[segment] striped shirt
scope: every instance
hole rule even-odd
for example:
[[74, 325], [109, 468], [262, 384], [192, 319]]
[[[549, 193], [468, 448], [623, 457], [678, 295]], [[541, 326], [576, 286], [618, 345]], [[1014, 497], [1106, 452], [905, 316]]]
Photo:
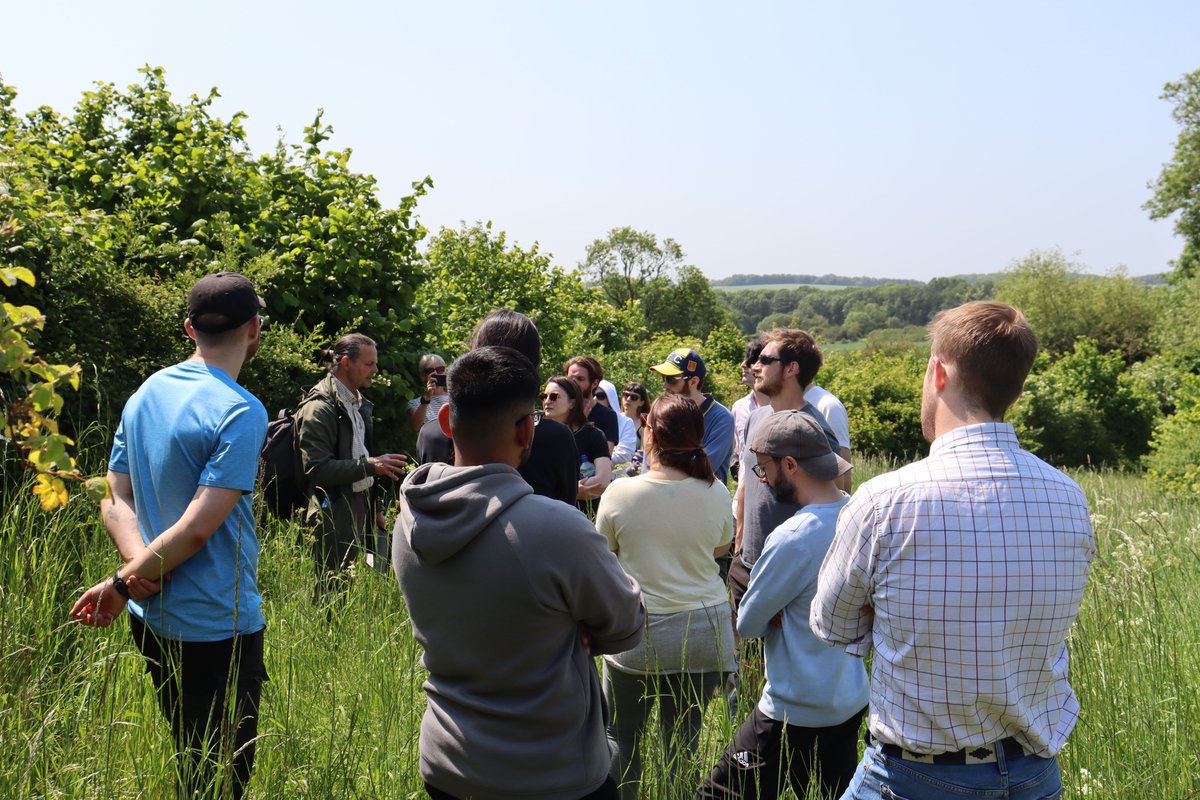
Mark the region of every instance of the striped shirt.
[[834, 542], [823, 563], [809, 622], [817, 636], [860, 657], [873, 650], [869, 730], [879, 740], [922, 754], [961, 750], [1013, 737], [1030, 753], [1048, 757], [1061, 750], [1078, 717], [1079, 704], [1068, 680], [1067, 632], [1077, 615], [1096, 547], [1085, 497], [1075, 481], [1019, 447], [1012, 425], [990, 422], [958, 428], [934, 440], [928, 458], [864, 483], [841, 513]]

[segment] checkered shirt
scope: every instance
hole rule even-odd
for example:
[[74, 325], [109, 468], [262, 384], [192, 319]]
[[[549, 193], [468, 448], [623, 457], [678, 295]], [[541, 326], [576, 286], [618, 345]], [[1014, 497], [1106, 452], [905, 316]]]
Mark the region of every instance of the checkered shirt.
[[1079, 610], [1095, 544], [1085, 497], [1075, 481], [1019, 447], [1013, 428], [1001, 422], [960, 427], [936, 439], [927, 458], [862, 484], [839, 517], [836, 536], [822, 566], [809, 624], [819, 637], [860, 657], [873, 650], [869, 730], [877, 739], [916, 753], [932, 754], [986, 746], [1011, 735], [1029, 753], [1048, 757], [1060, 751], [1077, 719], [1080, 707], [1068, 680], [1067, 633]]

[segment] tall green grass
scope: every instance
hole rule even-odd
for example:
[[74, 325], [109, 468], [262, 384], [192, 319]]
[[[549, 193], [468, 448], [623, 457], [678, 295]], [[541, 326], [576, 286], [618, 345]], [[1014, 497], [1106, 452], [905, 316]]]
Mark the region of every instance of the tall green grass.
[[[25, 485], [11, 475], [0, 484], [4, 511], [0, 524], [0, 798], [167, 798], [174, 781], [173, 745], [123, 618], [105, 632], [83, 628], [66, 620], [70, 604], [81, 590], [113, 570], [117, 559], [93, 507], [77, 498], [59, 514], [41, 513]], [[1081, 616], [1072, 633], [1072, 680], [1083, 706], [1082, 718], [1062, 757], [1067, 798], [1200, 798], [1200, 502], [1156, 497], [1139, 475], [1078, 473], [1095, 513], [1100, 556], [1094, 566]], [[418, 773], [417, 737], [424, 704], [420, 658], [394, 578], [358, 564], [351, 589], [330, 619], [311, 603], [311, 558], [296, 528], [272, 522], [264, 528], [260, 573], [267, 620], [266, 657], [271, 680], [264, 691], [252, 798], [329, 797], [400, 798], [425, 796]], [[706, 774], [728, 741], [738, 720], [730, 720], [722, 702], [710, 704], [699, 753], [689, 774]], [[645, 754], [643, 796], [656, 798], [680, 795], [668, 785], [660, 745], [652, 740]], [[762, 680], [748, 658], [743, 668], [742, 717], [755, 702]], [[856, 483], [885, 468], [882, 463], [865, 463], [856, 468]]]

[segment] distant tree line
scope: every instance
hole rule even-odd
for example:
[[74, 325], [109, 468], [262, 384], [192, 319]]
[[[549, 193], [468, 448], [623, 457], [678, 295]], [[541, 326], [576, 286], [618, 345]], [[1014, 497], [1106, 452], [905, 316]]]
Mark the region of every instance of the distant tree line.
[[762, 284], [809, 284], [835, 286], [873, 286], [889, 283], [921, 283], [917, 280], [863, 277], [848, 277], [832, 274], [825, 274], [820, 276], [801, 274], [736, 274], [729, 277], [712, 281], [714, 286], [750, 286]]

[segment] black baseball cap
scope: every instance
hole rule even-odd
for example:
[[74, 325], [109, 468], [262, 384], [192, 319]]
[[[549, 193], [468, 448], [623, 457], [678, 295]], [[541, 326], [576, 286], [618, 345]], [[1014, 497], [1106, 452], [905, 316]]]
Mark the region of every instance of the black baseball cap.
[[257, 294], [253, 285], [245, 276], [235, 272], [219, 272], [202, 277], [189, 291], [187, 305], [188, 317], [194, 329], [203, 333], [216, 334], [231, 330], [244, 324], [258, 314], [265, 304], [262, 298]]

